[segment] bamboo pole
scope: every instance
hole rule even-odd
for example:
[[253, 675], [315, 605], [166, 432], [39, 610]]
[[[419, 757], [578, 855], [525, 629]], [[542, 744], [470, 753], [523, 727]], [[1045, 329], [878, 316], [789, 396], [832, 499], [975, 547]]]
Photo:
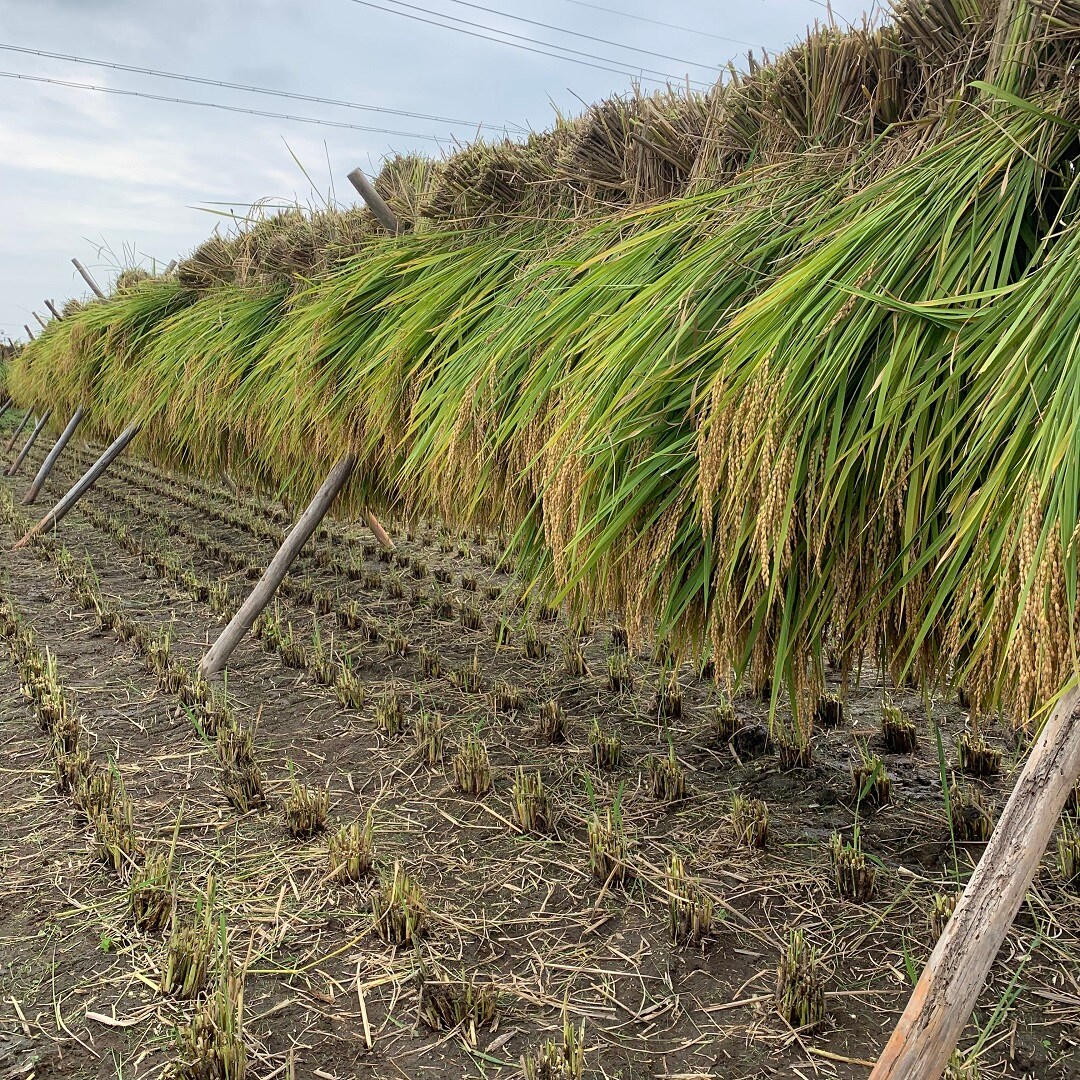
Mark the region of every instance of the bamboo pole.
[[10, 477], [16, 475], [51, 415], [52, 410], [48, 409], [40, 418], [31, 433], [23, 447], [5, 474]]
[[[379, 222], [392, 234], [397, 235], [404, 231], [396, 216], [363, 171], [358, 167], [348, 174], [348, 178]], [[364, 518], [381, 546], [394, 551], [395, 546], [388, 534], [373, 514], [365, 511]]]
[[35, 337], [28, 324], [24, 324], [24, 329], [26, 332], [30, 341], [34, 341]]
[[72, 437], [84, 414], [84, 410], [81, 405], [73, 415], [67, 426], [43, 462], [33, 482], [21, 501], [21, 505], [30, 505], [34, 503], [41, 489], [52, 470], [57, 459]]
[[354, 456], [348, 455], [338, 461], [294, 527], [286, 537], [275, 556], [248, 598], [204, 657], [199, 669], [207, 677], [218, 673], [261, 612], [270, 601], [297, 555], [323, 519], [334, 499], [353, 471], [356, 460]]
[[39, 324], [42, 329], [47, 329], [47, 324], [43, 318], [34, 310], [32, 313], [34, 317]]
[[375, 515], [369, 512], [364, 512], [365, 519], [369, 527], [382, 547], [389, 550], [396, 550], [393, 542], [389, 535], [375, 516]]
[[4, 450], [5, 453], [10, 452], [13, 448], [17, 439], [21, 434], [32, 415], [32, 411], [28, 409], [25, 413], [22, 420], [17, 428], [6, 444]]
[[278, 551], [247, 599], [201, 660], [199, 671], [208, 678], [219, 673], [235, 649], [272, 598], [301, 549], [315, 531], [355, 467], [356, 459], [352, 454], [339, 459], [306, 509], [284, 540]]
[[397, 235], [404, 231], [393, 212], [379, 194], [360, 168], [356, 168], [348, 174], [348, 178], [370, 209], [376, 218], [390, 233]]
[[9, 396], [5, 401], [2, 407], [0, 407], [0, 420], [5, 415], [8, 410], [14, 403], [13, 398]]
[[55, 306], [53, 300], [47, 299], [43, 302], [56, 320], [62, 320], [62, 316]]
[[133, 424], [124, 430], [121, 434], [103, 453], [84, 475], [50, 511], [19, 540], [12, 550], [17, 550], [26, 546], [34, 536], [47, 529], [53, 527], [74, 507], [84, 494], [91, 489], [115, 458], [119, 456], [139, 431], [139, 425]]
[[970, 1017], [986, 977], [1034, 877], [1064, 805], [1080, 773], [1080, 687], [1062, 697], [1044, 725], [987, 846], [933, 952], [869, 1080], [939, 1080]]
[[71, 261], [88, 286], [95, 294], [98, 298], [105, 299], [105, 295], [91, 275], [85, 268], [78, 259], [73, 257]]

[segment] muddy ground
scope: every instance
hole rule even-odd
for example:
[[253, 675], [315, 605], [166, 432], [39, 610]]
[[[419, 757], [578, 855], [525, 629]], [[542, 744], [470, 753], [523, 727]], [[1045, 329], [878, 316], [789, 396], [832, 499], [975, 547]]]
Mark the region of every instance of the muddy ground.
[[[13, 552], [10, 541], [93, 460], [88, 447], [66, 454], [34, 509], [17, 505], [47, 446], [32, 453], [20, 476], [1, 482], [17, 504], [3, 514], [3, 589], [54, 659], [96, 762], [115, 762], [132, 800], [142, 855], [172, 849], [177, 921], [208, 903], [224, 922], [230, 956], [243, 973], [243, 1027], [250, 1077], [512, 1077], [547, 1038], [561, 1043], [564, 1019], [585, 1028], [585, 1075], [616, 1077], [865, 1077], [935, 940], [928, 919], [933, 897], [963, 883], [982, 847], [952, 838], [928, 710], [940, 729], [946, 775], [956, 770], [955, 740], [970, 719], [958, 703], [885, 686], [870, 668], [848, 694], [841, 724], [814, 733], [810, 767], [782, 772], [775, 748], [720, 736], [715, 681], [679, 667], [680, 715], [660, 716], [665, 666], [649, 653], [631, 657], [632, 689], [610, 689], [611, 625], [589, 628], [580, 639], [587, 671], [568, 673], [563, 652], [572, 631], [559, 613], [526, 609], [491, 537], [452, 537], [429, 524], [393, 530], [398, 555], [387, 562], [365, 527], [336, 523], [307, 549], [276, 612], [297, 647], [351, 668], [367, 690], [362, 707], [343, 709], [333, 691], [248, 637], [230, 662], [226, 695], [242, 724], [252, 729], [269, 805], [242, 814], [222, 795], [220, 759], [194, 713], [56, 572], [66, 558], [90, 566], [99, 597], [154, 633], [168, 627], [172, 658], [197, 660], [223, 624], [211, 605], [241, 599], [290, 520], [281, 506], [123, 459], [58, 529], [56, 545]], [[125, 878], [95, 857], [92, 831], [59, 790], [47, 741], [0, 645], [0, 943], [0, 1079], [166, 1076], [177, 1055], [174, 1036], [200, 1006], [159, 992], [168, 932], [139, 933], [131, 923]], [[1080, 1077], [1079, 901], [1050, 853], [1000, 956], [961, 1046], [968, 1076]], [[292, 779], [330, 791], [330, 827], [373, 814], [376, 872], [351, 885], [329, 880], [326, 833], [301, 841], [287, 835], [282, 815]], [[814, 1030], [793, 1030], [773, 1007], [778, 958], [796, 927], [818, 952], [827, 1016]], [[396, 863], [420, 885], [428, 914], [411, 944], [387, 945], [374, 930], [369, 894]], [[423, 989], [441, 980], [493, 990], [496, 1016], [476, 1027], [433, 1031]], [[672, 943], [667, 865], [673, 851], [685, 859], [696, 893], [714, 903], [713, 928], [700, 943]], [[590, 867], [587, 821], [618, 804], [629, 844], [626, 881], [599, 880]], [[839, 896], [828, 846], [835, 830], [849, 839], [856, 823], [877, 879], [873, 899], [861, 902]], [[516, 767], [540, 770], [555, 820], [550, 835], [526, 834], [514, 814]], [[493, 781], [486, 795], [466, 795], [456, 787], [451, 760], [471, 732], [487, 746]], [[978, 789], [991, 815], [1004, 803], [1017, 763], [1005, 717], [985, 730], [1003, 758], [1000, 775], [963, 781]], [[764, 851], [741, 846], [729, 820], [733, 794], [765, 800], [770, 824]], [[883, 756], [892, 799], [879, 809], [853, 798], [851, 769], [861, 752]], [[910, 754], [887, 753], [880, 737], [883, 694], [918, 724], [918, 749]], [[669, 805], [650, 791], [649, 758], [675, 754], [687, 795]], [[433, 767], [420, 759], [413, 730], [422, 711], [445, 718], [445, 748]], [[622, 739], [619, 765], [597, 768], [589, 739], [594, 725]], [[374, 720], [390, 689], [404, 706], [404, 732], [388, 739]], [[550, 744], [539, 732], [540, 711], [554, 699], [565, 713], [566, 740]], [[768, 704], [742, 695], [733, 701], [740, 729], [767, 724]], [[480, 689], [454, 684], [476, 658]]]

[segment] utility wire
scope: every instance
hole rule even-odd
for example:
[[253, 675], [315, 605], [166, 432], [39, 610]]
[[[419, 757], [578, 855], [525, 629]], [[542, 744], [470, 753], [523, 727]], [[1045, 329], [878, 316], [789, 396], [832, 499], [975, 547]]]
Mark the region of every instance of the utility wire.
[[145, 75], [296, 100], [342, 107], [440, 123], [478, 128], [494, 126], [482, 122], [468, 121], [398, 109], [387, 108], [348, 101], [208, 78], [47, 51], [0, 42], [0, 50]]
[[[635, 72], [642, 72], [668, 82], [682, 82], [685, 76], [640, 66], [631, 62], [597, 55], [589, 52], [573, 49], [569, 47], [500, 29], [485, 23], [480, 23], [450, 15], [438, 10], [433, 10], [402, 0], [387, 0], [394, 5], [394, 9], [405, 8], [493, 33], [550, 49], [556, 49], [573, 56], [583, 57], [604, 63], [621, 65]], [[703, 86], [712, 84], [704, 83], [697, 83]]]
[[0, 70], [0, 77], [24, 81], [92, 91], [120, 96], [210, 108], [247, 115], [293, 121], [348, 130], [412, 138], [435, 142], [441, 141], [437, 136], [412, 132], [364, 126], [350, 123], [246, 108], [205, 101], [171, 97], [143, 92], [9, 72]]
[[628, 50], [690, 66], [714, 70], [718, 65], [711, 63], [703, 63], [678, 57], [588, 34], [557, 25], [542, 22], [465, 0], [451, 0], [453, 3], [531, 25], [618, 48]]
[[[592, 68], [663, 85], [673, 82], [683, 82], [682, 78], [645, 68], [633, 67], [613, 67], [608, 65], [622, 63], [617, 61], [527, 37], [496, 29], [485, 24], [474, 23], [396, 0], [389, 1], [415, 10], [487, 30], [505, 37], [496, 37], [441, 22], [367, 0], [352, 0], [352, 2], [377, 10], [395, 14], [423, 23], [542, 55]], [[524, 42], [532, 42], [533, 46], [504, 38], [512, 37]], [[712, 84], [692, 81], [696, 85], [704, 87]], [[654, 78], [640, 72], [649, 72], [662, 77]], [[563, 53], [546, 51], [551, 48], [562, 49]], [[580, 59], [576, 57], [589, 57], [592, 59]], [[535, 44], [546, 48], [535, 48]], [[571, 52], [577, 55], [564, 55]]]
[[712, 33], [702, 30], [683, 26], [588, 2], [584, 0], [564, 0], [564, 2], [614, 15], [679, 31], [752, 48], [765, 48], [759, 44]]

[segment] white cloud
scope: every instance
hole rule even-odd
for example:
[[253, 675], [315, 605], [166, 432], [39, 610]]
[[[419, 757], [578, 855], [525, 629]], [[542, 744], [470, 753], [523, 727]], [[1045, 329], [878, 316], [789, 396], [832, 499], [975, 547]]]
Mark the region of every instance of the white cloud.
[[[72, 254], [109, 271], [96, 252], [102, 241], [118, 253], [130, 248], [166, 259], [191, 249], [219, 220], [196, 208], [220, 201], [244, 206], [267, 196], [315, 203], [329, 191], [327, 146], [339, 201], [353, 199], [345, 175], [355, 164], [374, 169], [389, 150], [438, 151], [434, 144], [396, 136], [313, 126], [194, 107], [0, 79], [0, 331], [15, 333], [44, 296], [60, 298], [83, 290], [71, 273]], [[248, 81], [311, 94], [491, 123], [550, 122], [553, 104], [567, 113], [626, 86], [627, 79], [442, 30], [343, 0], [192, 0], [168, 5], [127, 0], [0, 0], [0, 39], [22, 46], [232, 81]], [[161, 80], [76, 64], [0, 52], [0, 69], [75, 81], [437, 135], [470, 139], [469, 129]], [[712, 38], [688, 36], [557, 0], [513, 0], [514, 12], [663, 52], [722, 63], [744, 50]], [[781, 0], [739, 5], [687, 0], [670, 20], [775, 47], [797, 36], [822, 11], [810, 0]], [[612, 6], [653, 18], [670, 17], [649, 0], [621, 0]], [[570, 47], [612, 56], [611, 46], [564, 38]], [[495, 25], [496, 17], [444, 4], [447, 12]], [[555, 33], [515, 23], [515, 32], [551, 41]], [[283, 139], [310, 173], [318, 192], [312, 193]], [[665, 65], [637, 56], [633, 64]]]
[[[14, 189], [21, 183], [17, 173], [48, 173], [78, 180], [110, 181], [132, 187], [159, 186], [182, 191], [204, 190], [204, 185], [197, 183], [192, 169], [183, 167], [193, 164], [184, 148], [159, 140], [137, 136], [105, 139], [98, 132], [82, 135], [50, 134], [14, 126], [0, 118], [0, 158], [6, 159], [5, 173], [13, 174], [5, 179], [4, 187]], [[25, 177], [21, 182], [32, 183], [33, 177]]]

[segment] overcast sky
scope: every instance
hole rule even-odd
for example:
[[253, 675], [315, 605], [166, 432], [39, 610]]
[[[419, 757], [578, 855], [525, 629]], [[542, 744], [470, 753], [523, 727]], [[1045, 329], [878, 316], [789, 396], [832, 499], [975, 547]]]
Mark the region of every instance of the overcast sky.
[[[63, 54], [62, 60], [0, 49], [0, 283], [0, 334], [19, 339], [46, 297], [58, 301], [85, 291], [69, 260], [78, 256], [105, 285], [124, 264], [161, 265], [193, 248], [220, 220], [212, 210], [243, 209], [259, 199], [352, 202], [346, 175], [357, 164], [375, 173], [387, 153], [421, 150], [434, 154], [477, 135], [471, 124], [547, 127], [557, 108], [565, 113], [629, 87], [634, 73], [656, 79], [668, 75], [708, 82], [729, 59], [741, 64], [749, 44], [776, 50], [791, 42], [827, 12], [818, 0], [599, 0], [408, 0], [241, 0], [0, 0], [0, 45]], [[77, 63], [75, 57], [234, 82], [438, 117], [425, 119], [262, 95]], [[354, 130], [8, 78], [12, 73], [393, 131]], [[575, 63], [418, 21], [449, 22], [474, 34], [514, 33], [519, 46], [550, 51], [549, 42], [587, 55], [578, 58], [616, 72]], [[608, 44], [507, 18], [502, 12], [616, 43]], [[855, 0], [833, 5], [837, 17], [858, 15]], [[677, 24], [686, 31], [635, 19], [631, 15]]]

